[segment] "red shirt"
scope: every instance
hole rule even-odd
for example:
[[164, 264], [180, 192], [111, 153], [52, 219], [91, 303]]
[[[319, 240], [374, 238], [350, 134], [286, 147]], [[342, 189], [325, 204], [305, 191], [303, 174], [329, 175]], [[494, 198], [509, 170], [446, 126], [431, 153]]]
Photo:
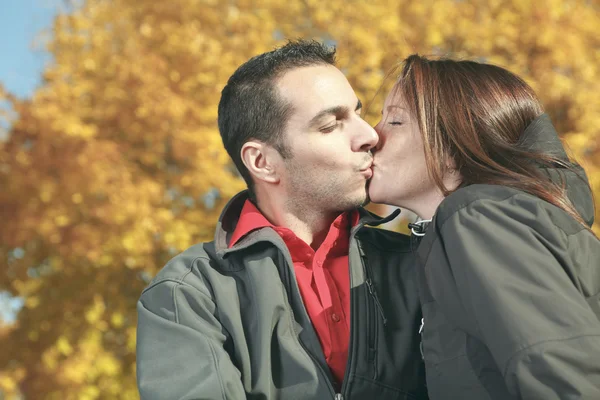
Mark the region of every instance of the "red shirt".
[[264, 227], [271, 227], [281, 236], [289, 250], [293, 261], [295, 274], [303, 301], [321, 344], [327, 362], [338, 385], [341, 386], [345, 374], [348, 352], [350, 328], [350, 290], [348, 257], [350, 228], [358, 223], [359, 216], [357, 211], [343, 213], [333, 222], [325, 239], [316, 251], [298, 237], [289, 229], [272, 225], [250, 200], [246, 200], [229, 245], [231, 247], [250, 231]]

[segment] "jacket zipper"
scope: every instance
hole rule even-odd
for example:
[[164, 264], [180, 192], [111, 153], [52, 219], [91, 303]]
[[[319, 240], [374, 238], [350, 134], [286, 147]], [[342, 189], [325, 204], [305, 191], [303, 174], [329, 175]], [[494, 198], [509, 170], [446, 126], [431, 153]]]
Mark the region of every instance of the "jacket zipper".
[[384, 314], [382, 305], [381, 304], [379, 300], [373, 284], [371, 278], [367, 278], [366, 281], [367, 286], [370, 294], [373, 298], [376, 306], [382, 318], [384, 327], [387, 323], [387, 320]]
[[[300, 337], [298, 335], [298, 341], [303, 349], [307, 353], [319, 370], [325, 379], [332, 394], [334, 394], [334, 400], [343, 400], [343, 396], [335, 391], [333, 384], [324, 368], [323, 368], [319, 362], [307, 348]], [[290, 290], [294, 290], [293, 286], [295, 286], [296, 292], [295, 292], [299, 297], [300, 293], [297, 284], [292, 286], [292, 280], [290, 276], [290, 264], [284, 254], [285, 267], [286, 266], [284, 273], [287, 285]], [[293, 309], [288, 299], [288, 307], [294, 321], [296, 321]], [[303, 309], [306, 315], [309, 321], [308, 313], [304, 305], [303, 301], [301, 301]], [[294, 332], [298, 333], [293, 326]], [[293, 262], [291, 265], [293, 266]]]
[[369, 347], [368, 361], [373, 364], [373, 378], [374, 380], [377, 376], [376, 345], [377, 337], [377, 322], [373, 308], [373, 303], [374, 303], [382, 319], [384, 326], [388, 323], [383, 312], [383, 308], [378, 298], [377, 293], [371, 278], [371, 269], [367, 258], [362, 246], [359, 246], [360, 253], [365, 273], [365, 283], [372, 301], [367, 300], [367, 310], [368, 332], [367, 343]]
[[387, 324], [387, 319], [383, 311], [383, 308], [378, 298], [378, 296], [371, 278], [371, 273], [369, 263], [368, 265], [368, 260], [361, 245], [359, 243], [359, 251], [360, 255], [365, 267], [365, 273], [366, 277], [365, 282], [367, 286], [369, 292], [374, 301], [377, 308], [382, 319], [384, 326]]

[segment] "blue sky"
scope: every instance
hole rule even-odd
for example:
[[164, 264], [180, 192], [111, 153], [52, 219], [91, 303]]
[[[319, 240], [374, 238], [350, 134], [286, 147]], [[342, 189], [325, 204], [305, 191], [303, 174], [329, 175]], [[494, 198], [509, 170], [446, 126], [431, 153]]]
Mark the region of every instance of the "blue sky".
[[45, 64], [51, 62], [51, 57], [44, 51], [42, 46], [38, 45], [34, 49], [33, 42], [42, 32], [51, 28], [53, 19], [60, 4], [60, 0], [0, 0], [0, 55], [0, 81], [7, 90], [21, 98], [30, 96], [39, 84], [41, 75]]

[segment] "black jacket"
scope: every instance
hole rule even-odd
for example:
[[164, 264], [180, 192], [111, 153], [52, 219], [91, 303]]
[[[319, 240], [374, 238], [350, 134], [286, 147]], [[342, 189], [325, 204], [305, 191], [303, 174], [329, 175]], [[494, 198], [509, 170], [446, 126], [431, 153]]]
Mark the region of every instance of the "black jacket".
[[[426, 366], [430, 399], [528, 399], [535, 400], [572, 399], [600, 399], [600, 241], [573, 218], [559, 208], [524, 192], [501, 186], [487, 185], [471, 185], [456, 191], [442, 202], [418, 247], [418, 256], [421, 263], [419, 287], [423, 309], [422, 347]], [[566, 158], [563, 148], [547, 116], [542, 116], [526, 130], [525, 138], [533, 148]], [[554, 177], [563, 174], [567, 181], [569, 197], [589, 225], [593, 223], [593, 202], [586, 181], [573, 173], [556, 169], [544, 171]]]
[[221, 216], [213, 242], [196, 245], [171, 260], [142, 294], [138, 306], [137, 363], [138, 385], [142, 400], [211, 399], [278, 399], [289, 400], [354, 399], [358, 400], [393, 399], [426, 399], [424, 367], [419, 350], [420, 305], [416, 288], [416, 260], [410, 249], [410, 237], [364, 226], [386, 222], [361, 209], [361, 223], [351, 231], [349, 252], [351, 321], [348, 363], [341, 393], [335, 393], [332, 376], [301, 298], [295, 277], [290, 254], [280, 236], [271, 227], [255, 230], [229, 249], [228, 243], [247, 195], [242, 193], [231, 200]]

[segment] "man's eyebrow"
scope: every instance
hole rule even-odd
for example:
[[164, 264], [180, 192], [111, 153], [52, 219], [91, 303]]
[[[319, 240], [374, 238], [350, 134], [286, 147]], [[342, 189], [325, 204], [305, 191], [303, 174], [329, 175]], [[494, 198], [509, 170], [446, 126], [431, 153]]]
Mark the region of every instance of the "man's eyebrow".
[[[350, 110], [347, 106], [335, 106], [323, 110], [317, 113], [309, 122], [309, 126], [313, 126], [317, 124], [323, 117], [331, 115], [337, 116], [340, 115], [348, 114]], [[356, 106], [355, 111], [362, 109], [362, 104], [359, 99]]]
[[349, 112], [349, 108], [346, 106], [335, 106], [323, 110], [318, 113], [310, 120], [309, 125], [309, 126], [313, 126], [317, 124], [323, 117], [327, 116], [332, 115], [336, 116], [341, 114], [345, 114]]

